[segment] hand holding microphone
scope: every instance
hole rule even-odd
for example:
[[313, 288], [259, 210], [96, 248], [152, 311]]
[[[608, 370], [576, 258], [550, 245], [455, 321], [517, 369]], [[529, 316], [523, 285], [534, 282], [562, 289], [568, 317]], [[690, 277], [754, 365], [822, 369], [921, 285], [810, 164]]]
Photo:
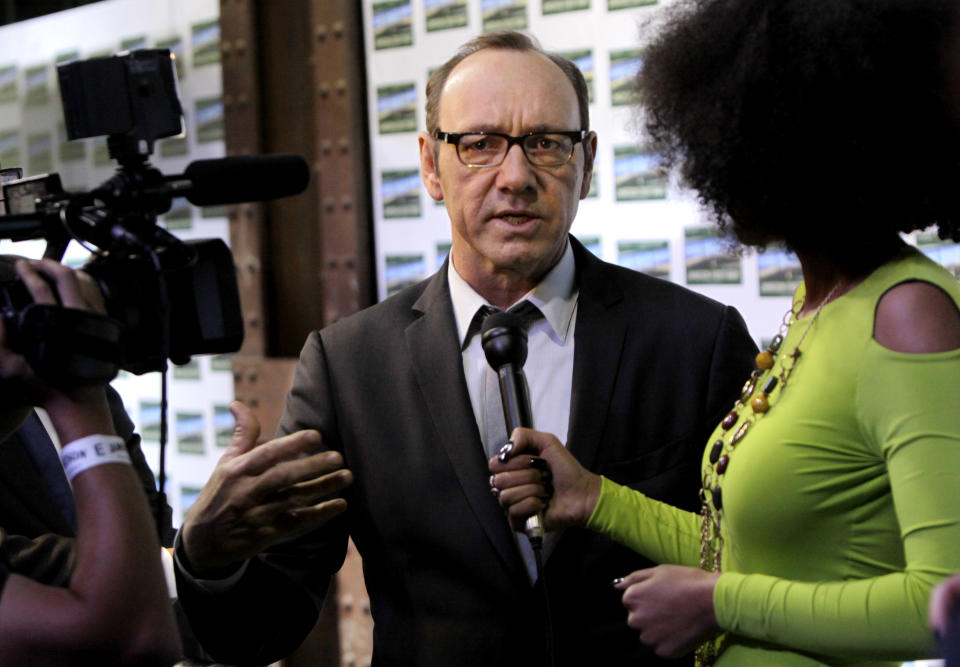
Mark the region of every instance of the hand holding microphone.
[[558, 439], [551, 434], [533, 430], [529, 394], [523, 368], [527, 354], [527, 336], [519, 316], [509, 312], [491, 314], [484, 323], [481, 341], [488, 362], [498, 375], [507, 431], [512, 439], [501, 451], [500, 455], [490, 459], [491, 487], [497, 489], [499, 502], [507, 512], [513, 527], [524, 529], [532, 541], [542, 539], [544, 529], [554, 530], [559, 528], [585, 525], [600, 495], [601, 477], [582, 467]]
[[[542, 517], [543, 526], [548, 532], [563, 528], [584, 526], [592, 513], [600, 494], [602, 477], [585, 469], [556, 437], [551, 434], [522, 427], [514, 432], [511, 442], [505, 445], [502, 455], [490, 459], [491, 482], [499, 490], [498, 499], [514, 527], [522, 528], [527, 517], [535, 513]], [[545, 461], [549, 475], [546, 479], [533, 461]]]

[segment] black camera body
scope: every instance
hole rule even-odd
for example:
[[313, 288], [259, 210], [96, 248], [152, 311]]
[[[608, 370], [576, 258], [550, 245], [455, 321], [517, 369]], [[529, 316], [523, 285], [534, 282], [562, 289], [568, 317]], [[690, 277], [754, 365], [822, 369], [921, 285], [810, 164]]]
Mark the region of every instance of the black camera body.
[[[121, 340], [122, 368], [136, 374], [160, 370], [163, 355], [176, 364], [186, 364], [193, 355], [235, 352], [243, 342], [243, 321], [232, 256], [226, 244], [221, 239], [202, 239], [162, 248], [156, 253], [160, 271], [147, 256], [135, 254], [99, 256], [84, 266], [84, 270], [94, 278], [103, 292], [108, 315], [124, 325]], [[161, 353], [164, 335], [166, 338], [166, 356]], [[165, 319], [169, 323], [165, 331]]]
[[70, 139], [106, 135], [111, 157], [120, 164], [114, 177], [88, 193], [65, 193], [56, 173], [3, 183], [4, 215], [0, 216], [0, 237], [15, 240], [42, 238], [48, 242], [44, 256], [60, 261], [68, 243], [75, 239], [95, 254], [83, 268], [100, 286], [106, 305], [106, 315], [32, 303], [22, 284], [10, 275], [0, 280], [0, 308], [11, 349], [25, 355], [35, 372], [53, 385], [68, 386], [103, 383], [115, 376], [119, 367], [137, 374], [166, 369], [166, 360], [184, 364], [194, 355], [238, 351], [243, 339], [243, 322], [234, 266], [229, 247], [219, 238], [183, 242], [156, 224], [157, 216], [169, 210], [173, 196], [186, 196], [191, 183], [183, 177], [165, 177], [147, 162], [155, 140], [182, 132], [182, 114], [170, 52], [163, 48], [122, 53], [111, 57], [67, 63], [58, 67], [67, 133]]

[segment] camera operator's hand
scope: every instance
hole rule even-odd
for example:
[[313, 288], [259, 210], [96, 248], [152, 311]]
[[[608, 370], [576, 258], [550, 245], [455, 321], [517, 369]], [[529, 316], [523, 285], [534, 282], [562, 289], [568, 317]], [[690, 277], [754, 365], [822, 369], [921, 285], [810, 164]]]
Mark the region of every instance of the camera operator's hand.
[[66, 307], [93, 310], [100, 312], [105, 312], [102, 295], [92, 278], [86, 274], [50, 259], [33, 260], [21, 259], [15, 264], [17, 272], [35, 302], [40, 303], [59, 303]]
[[74, 272], [79, 286], [79, 296], [88, 309], [105, 315], [107, 311], [103, 293], [99, 285], [90, 274], [81, 269]]
[[[50, 386], [36, 377], [25, 358], [10, 351], [6, 344], [6, 333], [0, 320], [0, 379], [4, 384], [3, 398], [6, 406], [20, 408], [23, 415], [30, 406], [39, 406], [47, 410], [60, 437], [66, 442], [91, 432], [112, 432], [112, 423], [102, 387], [88, 387], [65, 391]], [[15, 265], [16, 271], [34, 302], [44, 304], [59, 304], [68, 308], [104, 311], [102, 296], [92, 279], [51, 259], [37, 260], [20, 259]]]
[[218, 579], [236, 569], [244, 561], [283, 538], [321, 525], [346, 510], [346, 502], [343, 498], [322, 499], [347, 487], [352, 481], [352, 472], [343, 468], [342, 455], [332, 451], [310, 454], [322, 441], [318, 431], [304, 430], [257, 445], [261, 425], [250, 410], [240, 402], [233, 402], [230, 407], [236, 421], [232, 442], [219, 461], [213, 473], [185, 518], [181, 533], [183, 552], [188, 562], [182, 564], [195, 578]]

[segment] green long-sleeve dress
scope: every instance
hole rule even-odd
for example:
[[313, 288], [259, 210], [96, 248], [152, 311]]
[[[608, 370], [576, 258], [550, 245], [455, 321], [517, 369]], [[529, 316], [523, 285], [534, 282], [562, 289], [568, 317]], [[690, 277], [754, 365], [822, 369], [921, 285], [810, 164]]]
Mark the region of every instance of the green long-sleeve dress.
[[[936, 354], [903, 354], [881, 347], [872, 337], [876, 305], [886, 290], [905, 281], [922, 280], [938, 286], [960, 306], [960, 282], [911, 247], [907, 249], [822, 310], [800, 345], [800, 355], [781, 395], [782, 381], [769, 395], [770, 411], [756, 416], [747, 403], [736, 424], [726, 431], [718, 425], [704, 453], [703, 470], [721, 487], [722, 572], [714, 593], [715, 614], [725, 633], [717, 665], [862, 665], [893, 664], [930, 655], [934, 648], [927, 622], [927, 605], [932, 586], [960, 568], [960, 349]], [[604, 479], [600, 499], [587, 524], [659, 562], [699, 566], [701, 535], [701, 516], [674, 509]], [[782, 363], [808, 327], [813, 315], [794, 322], [780, 347], [775, 366], [759, 380], [755, 393], [762, 391], [768, 376], [780, 374]], [[716, 439], [724, 439], [725, 472], [719, 476], [709, 454]], [[731, 435], [746, 421], [752, 422], [745, 436], [731, 449]], [[801, 285], [795, 302], [804, 299]]]

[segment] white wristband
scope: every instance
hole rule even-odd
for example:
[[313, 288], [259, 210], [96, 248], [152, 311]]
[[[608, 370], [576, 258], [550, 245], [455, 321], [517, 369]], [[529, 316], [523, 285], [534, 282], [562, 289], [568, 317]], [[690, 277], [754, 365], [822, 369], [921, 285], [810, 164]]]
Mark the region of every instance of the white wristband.
[[61, 451], [61, 457], [66, 475], [69, 480], [73, 480], [80, 472], [92, 467], [109, 463], [120, 463], [131, 464], [130, 457], [123, 439], [118, 436], [97, 434], [84, 437], [73, 441], [64, 446]]

